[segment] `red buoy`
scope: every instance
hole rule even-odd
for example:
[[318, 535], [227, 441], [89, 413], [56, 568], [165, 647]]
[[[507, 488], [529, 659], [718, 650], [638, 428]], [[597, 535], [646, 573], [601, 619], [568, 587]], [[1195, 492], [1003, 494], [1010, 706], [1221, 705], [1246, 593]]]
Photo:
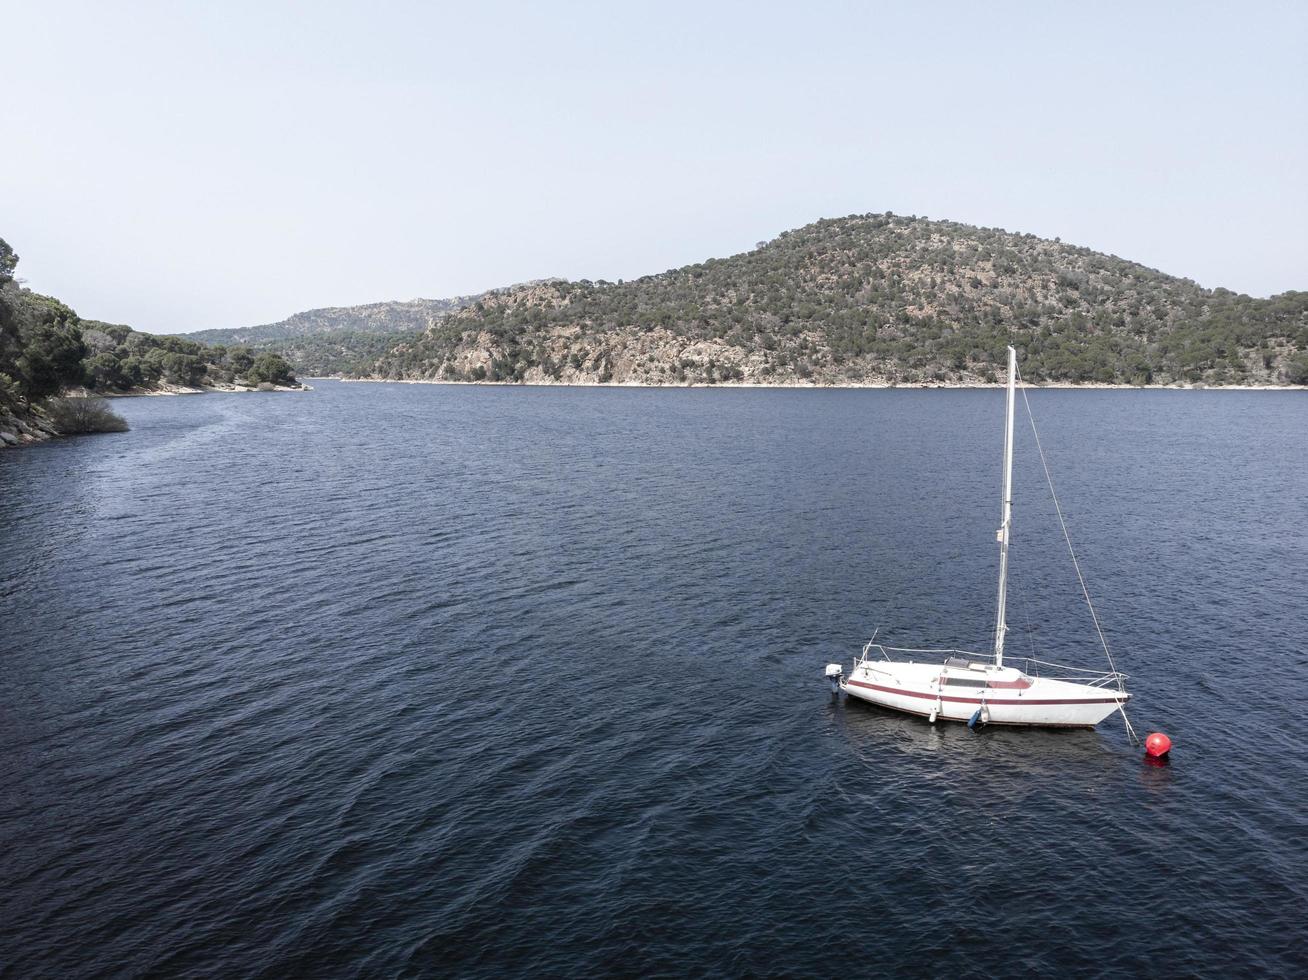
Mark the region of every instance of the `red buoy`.
[[1170, 752], [1171, 746], [1170, 738], [1166, 734], [1156, 732], [1151, 734], [1146, 738], [1145, 743], [1146, 751], [1149, 756], [1157, 758], [1165, 756]]

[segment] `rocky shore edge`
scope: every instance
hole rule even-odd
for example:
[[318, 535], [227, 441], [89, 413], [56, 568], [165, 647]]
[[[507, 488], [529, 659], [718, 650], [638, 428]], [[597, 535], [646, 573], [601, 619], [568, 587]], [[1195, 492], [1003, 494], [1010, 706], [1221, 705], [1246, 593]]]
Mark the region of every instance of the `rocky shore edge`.
[[[0, 449], [40, 443], [59, 436], [48, 416], [38, 405], [25, 412], [18, 412], [0, 405]], [[162, 384], [156, 389], [123, 391], [114, 393], [77, 391], [69, 392], [75, 395], [83, 394], [95, 397], [111, 398], [165, 396], [213, 393], [255, 392], [260, 391], [292, 392], [311, 391], [311, 386], [303, 384], [287, 385], [274, 385], [265, 383], [255, 386], [230, 384], [196, 387]]]
[[45, 441], [57, 435], [50, 420], [39, 410], [35, 410], [20, 416], [0, 405], [0, 449]]

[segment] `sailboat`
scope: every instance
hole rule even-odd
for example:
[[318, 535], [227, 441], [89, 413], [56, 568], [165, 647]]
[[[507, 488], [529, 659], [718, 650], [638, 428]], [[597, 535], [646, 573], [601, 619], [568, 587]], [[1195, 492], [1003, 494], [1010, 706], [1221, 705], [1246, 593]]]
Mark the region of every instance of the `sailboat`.
[[992, 653], [982, 654], [965, 651], [892, 648], [869, 641], [846, 679], [841, 664], [827, 665], [827, 676], [835, 690], [889, 709], [926, 717], [931, 723], [940, 720], [1023, 726], [1092, 728], [1118, 710], [1126, 721], [1124, 707], [1131, 697], [1125, 687], [1126, 675], [1116, 670], [1082, 575], [1055, 495], [1055, 506], [1081, 586], [1110, 667], [1108, 671], [1083, 670], [1028, 658], [1005, 657], [1009, 541], [1011, 532], [1013, 451], [1017, 358], [1015, 347], [1008, 347], [1008, 360], [1002, 516], [998, 531], [999, 559], [997, 614]]

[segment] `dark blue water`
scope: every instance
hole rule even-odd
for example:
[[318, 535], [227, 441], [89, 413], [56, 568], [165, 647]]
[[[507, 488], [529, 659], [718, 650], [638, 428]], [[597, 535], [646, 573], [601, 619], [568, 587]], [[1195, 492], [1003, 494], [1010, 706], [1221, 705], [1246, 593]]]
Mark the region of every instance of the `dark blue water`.
[[[321, 384], [315, 392], [120, 400], [133, 431], [0, 453], [0, 956], [8, 976], [164, 975], [1031, 974], [1287, 974], [1303, 963], [1308, 893], [1308, 608], [1308, 399], [1299, 393], [1034, 391], [1031, 396], [1072, 530], [1142, 731], [1166, 730], [1177, 744], [1170, 767], [1147, 767], [1114, 718], [1093, 732], [967, 731], [831, 699], [821, 668], [851, 656], [877, 627], [889, 643], [986, 647], [992, 626], [1002, 393], [935, 391], [586, 390]], [[1019, 439], [1010, 650], [1093, 667], [1103, 663], [1026, 432]]]

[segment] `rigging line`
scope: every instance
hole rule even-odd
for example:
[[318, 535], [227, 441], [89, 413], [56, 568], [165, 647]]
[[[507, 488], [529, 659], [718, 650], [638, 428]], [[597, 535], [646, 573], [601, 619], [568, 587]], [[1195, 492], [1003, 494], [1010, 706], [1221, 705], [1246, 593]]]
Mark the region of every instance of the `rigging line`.
[[1055, 507], [1060, 526], [1072, 560], [1081, 589], [1091, 615], [1095, 628], [1120, 691], [1124, 689], [1120, 674], [1116, 670], [1115, 664], [1099, 620], [1088, 591], [1065, 521], [1034, 421], [1034, 417], [1030, 409], [1025, 387], [1023, 385], [1022, 394], [1038, 452]]
[[1123, 718], [1128, 736], [1133, 744], [1139, 746], [1140, 740], [1135, 730], [1125, 712], [1123, 705], [1119, 703], [1118, 709]]

